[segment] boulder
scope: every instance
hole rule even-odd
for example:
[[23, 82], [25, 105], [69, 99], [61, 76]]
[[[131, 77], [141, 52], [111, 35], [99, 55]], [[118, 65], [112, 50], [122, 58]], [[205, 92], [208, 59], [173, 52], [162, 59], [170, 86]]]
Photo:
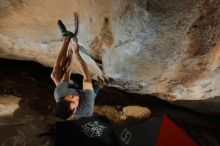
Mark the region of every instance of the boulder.
[[122, 112], [123, 110], [123, 114], [129, 117], [135, 118], [138, 119], [149, 118], [151, 116], [151, 112], [147, 107], [137, 106], [125, 106], [127, 107], [123, 107]]
[[[94, 78], [98, 76], [111, 79], [111, 85], [133, 93], [153, 95], [169, 101], [182, 100], [204, 100], [220, 96], [220, 45], [219, 41], [220, 37], [220, 1], [216, 0], [130, 0], [105, 1], [101, 0], [37, 0], [21, 0], [17, 1], [11, 0], [0, 1], [0, 57], [3, 58], [23, 60], [30, 60], [38, 62], [46, 66], [52, 67], [61, 46], [62, 42], [56, 23], [58, 19], [62, 19], [69, 30], [74, 30], [74, 12], [78, 13], [80, 22], [78, 39], [80, 44], [87, 50], [80, 53], [88, 64]], [[75, 73], [80, 73], [74, 61], [72, 65]], [[96, 64], [101, 64], [101, 68]]]
[[[0, 116], [3, 117], [7, 117], [12, 116], [14, 111], [16, 111], [19, 107], [19, 105], [18, 104], [20, 99], [18, 97], [12, 96], [7, 97], [3, 95], [3, 97], [1, 94], [0, 99]], [[0, 125], [2, 124], [2, 120], [0, 120]]]

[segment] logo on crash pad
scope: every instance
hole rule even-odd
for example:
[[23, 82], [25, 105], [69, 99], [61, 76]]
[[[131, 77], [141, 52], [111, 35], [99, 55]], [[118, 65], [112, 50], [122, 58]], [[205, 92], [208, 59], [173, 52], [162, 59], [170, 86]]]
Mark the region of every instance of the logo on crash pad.
[[130, 141], [132, 137], [132, 134], [130, 130], [129, 132], [129, 130], [125, 128], [121, 133], [120, 137], [122, 142], [125, 144], [128, 144]]
[[99, 122], [97, 121], [92, 121], [94, 122], [89, 122], [81, 126], [82, 130], [83, 128], [82, 132], [86, 134], [87, 136], [91, 138], [96, 137], [101, 137], [103, 133], [104, 129], [106, 129], [106, 127]]

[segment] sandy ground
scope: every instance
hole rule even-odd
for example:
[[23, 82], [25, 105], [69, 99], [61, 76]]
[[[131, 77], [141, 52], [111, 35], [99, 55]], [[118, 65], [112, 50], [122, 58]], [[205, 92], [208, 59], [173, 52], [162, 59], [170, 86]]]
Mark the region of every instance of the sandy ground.
[[[48, 132], [55, 123], [61, 120], [53, 116], [54, 101], [53, 98], [53, 92], [54, 86], [49, 77], [51, 69], [47, 68], [35, 63], [29, 62], [12, 61], [4, 60], [0, 60], [0, 136], [0, 146], [18, 146], [22, 145], [27, 146], [31, 145], [34, 146], [50, 146], [54, 144], [51, 136], [45, 136], [39, 137], [39, 135], [45, 132]], [[134, 123], [142, 119], [140, 117], [134, 118], [126, 116], [123, 112], [123, 107], [134, 105], [145, 107], [148, 107], [151, 111], [151, 117], [154, 117], [166, 114], [180, 127], [186, 131], [200, 146], [220, 146], [220, 120], [219, 115], [209, 115], [195, 112], [184, 108], [176, 107], [154, 97], [127, 93], [123, 91], [113, 88], [105, 88], [100, 91], [97, 97], [95, 105], [95, 116], [103, 116], [110, 120], [115, 125], [130, 123]], [[72, 77], [78, 77], [77, 75]]]

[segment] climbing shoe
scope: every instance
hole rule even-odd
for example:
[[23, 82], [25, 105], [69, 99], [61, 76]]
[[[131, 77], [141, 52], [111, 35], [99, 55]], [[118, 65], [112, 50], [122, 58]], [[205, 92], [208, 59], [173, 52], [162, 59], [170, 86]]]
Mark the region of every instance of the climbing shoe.
[[60, 31], [63, 37], [64, 36], [65, 37], [66, 36], [70, 37], [74, 37], [76, 35], [72, 32], [67, 30], [65, 26], [61, 20], [58, 20], [57, 24], [58, 24]]

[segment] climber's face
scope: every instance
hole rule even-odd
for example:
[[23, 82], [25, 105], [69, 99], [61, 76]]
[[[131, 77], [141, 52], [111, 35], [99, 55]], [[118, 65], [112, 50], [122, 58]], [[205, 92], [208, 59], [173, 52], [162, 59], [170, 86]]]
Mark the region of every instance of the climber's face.
[[79, 96], [77, 95], [69, 95], [65, 97], [64, 100], [68, 102], [69, 102], [69, 109], [74, 112], [75, 112], [79, 104]]

